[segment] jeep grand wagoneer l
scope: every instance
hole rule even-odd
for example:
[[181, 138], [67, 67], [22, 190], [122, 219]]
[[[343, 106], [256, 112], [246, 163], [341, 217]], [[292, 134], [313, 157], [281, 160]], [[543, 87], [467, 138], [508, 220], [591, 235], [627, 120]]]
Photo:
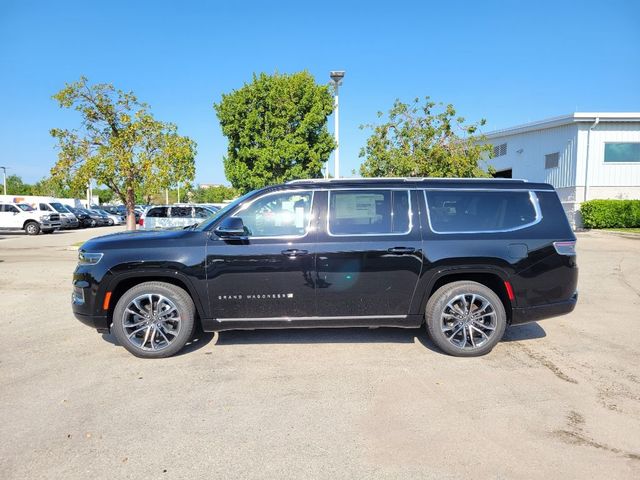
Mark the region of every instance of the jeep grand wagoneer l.
[[385, 326], [416, 328], [424, 324], [434, 343], [447, 353], [461, 357], [487, 354], [501, 338], [507, 326], [572, 312], [577, 300], [577, 275], [575, 239], [557, 195], [551, 185], [514, 180], [431, 179], [403, 178], [397, 179], [302, 180], [265, 188], [242, 196], [201, 223], [174, 231], [143, 231], [119, 233], [89, 240], [79, 251], [79, 263], [73, 277], [73, 309], [77, 318], [101, 332], [112, 331], [125, 348], [139, 357], [166, 357], [179, 351], [191, 337], [197, 322], [206, 331], [261, 328]]

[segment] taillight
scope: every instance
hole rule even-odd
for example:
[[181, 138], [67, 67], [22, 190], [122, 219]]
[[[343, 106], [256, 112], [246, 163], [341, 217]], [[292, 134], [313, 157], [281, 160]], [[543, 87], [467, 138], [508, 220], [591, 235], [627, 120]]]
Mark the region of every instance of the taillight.
[[144, 218], [140, 217], [138, 222], [139, 226], [144, 226]]
[[563, 241], [561, 242], [553, 242], [554, 247], [556, 251], [559, 255], [572, 256], [576, 256], [576, 248], [575, 250], [576, 242], [574, 241]]

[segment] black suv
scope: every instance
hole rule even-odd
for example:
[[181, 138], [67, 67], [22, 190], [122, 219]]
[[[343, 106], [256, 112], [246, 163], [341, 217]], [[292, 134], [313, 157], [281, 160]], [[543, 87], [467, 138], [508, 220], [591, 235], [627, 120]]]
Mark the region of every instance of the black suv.
[[444, 351], [457, 357], [487, 354], [501, 338], [507, 326], [572, 312], [577, 300], [576, 240], [553, 186], [516, 180], [436, 179], [403, 178], [399, 179], [301, 180], [261, 189], [242, 196], [201, 223], [180, 230], [124, 232], [96, 238], [83, 244], [73, 279], [73, 311], [79, 320], [103, 333], [111, 330], [126, 349], [139, 357], [165, 357], [176, 353], [189, 341], [198, 321], [204, 331], [302, 327], [419, 327], [424, 323], [432, 340]]

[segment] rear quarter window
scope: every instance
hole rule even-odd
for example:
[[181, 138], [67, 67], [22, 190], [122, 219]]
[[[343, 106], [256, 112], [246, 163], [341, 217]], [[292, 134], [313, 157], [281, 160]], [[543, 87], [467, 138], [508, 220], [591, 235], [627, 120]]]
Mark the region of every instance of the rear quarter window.
[[431, 191], [427, 190], [425, 194], [428, 206], [429, 220], [432, 231], [439, 233], [462, 233], [507, 231], [525, 227], [539, 221], [538, 214], [533, 202], [533, 195], [528, 191], [471, 191], [457, 190], [445, 191], [435, 190]]
[[168, 217], [168, 207], [156, 207], [149, 209], [149, 210], [146, 215], [146, 217], [159, 218], [164, 218]]

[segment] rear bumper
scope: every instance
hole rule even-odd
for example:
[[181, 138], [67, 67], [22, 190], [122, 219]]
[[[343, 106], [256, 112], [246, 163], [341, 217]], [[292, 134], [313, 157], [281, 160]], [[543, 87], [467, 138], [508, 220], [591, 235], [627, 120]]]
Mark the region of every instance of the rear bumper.
[[578, 295], [576, 291], [571, 298], [565, 301], [554, 303], [523, 308], [513, 308], [512, 313], [512, 319], [511, 324], [513, 325], [525, 323], [544, 319], [567, 314], [573, 311], [577, 303]]

